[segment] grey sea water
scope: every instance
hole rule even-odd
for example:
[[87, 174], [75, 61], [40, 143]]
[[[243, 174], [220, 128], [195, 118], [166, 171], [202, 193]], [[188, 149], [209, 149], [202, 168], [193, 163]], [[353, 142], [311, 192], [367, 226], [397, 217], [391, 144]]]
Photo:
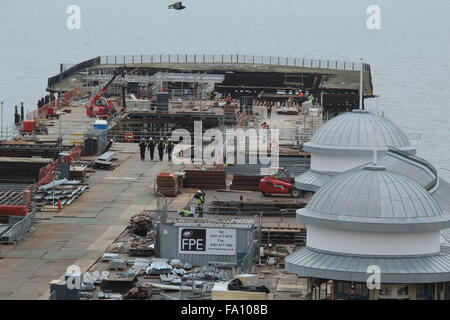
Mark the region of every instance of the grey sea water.
[[[14, 105], [23, 101], [28, 110], [34, 109], [38, 98], [44, 95], [47, 78], [57, 73], [60, 63], [75, 63], [100, 55], [168, 53], [232, 53], [330, 59], [352, 61], [363, 59], [372, 66], [374, 87], [379, 99], [368, 102], [369, 109], [382, 111], [409, 135], [419, 154], [436, 166], [443, 177], [450, 178], [450, 0], [312, 0], [226, 0], [184, 0], [187, 9], [180, 11], [168, 10], [167, 5], [175, 1], [159, 0], [38, 0], [0, 0], [0, 101], [5, 100], [4, 123], [11, 124]], [[367, 15], [366, 10], [369, 5], [378, 5], [381, 9], [381, 30], [368, 30], [366, 26]], [[67, 7], [74, 4], [81, 8], [81, 30], [66, 29]]]

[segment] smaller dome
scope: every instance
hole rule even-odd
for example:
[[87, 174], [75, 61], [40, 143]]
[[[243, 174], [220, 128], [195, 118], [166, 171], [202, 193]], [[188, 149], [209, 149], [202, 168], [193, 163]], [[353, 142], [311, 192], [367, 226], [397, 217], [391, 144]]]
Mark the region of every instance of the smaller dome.
[[387, 170], [383, 167], [370, 165], [362, 169], [355, 169], [334, 178], [320, 189], [312, 198], [304, 210], [300, 208], [297, 212], [299, 220], [306, 224], [322, 226], [337, 229], [343, 229], [363, 231], [396, 232], [396, 231], [405, 232], [433, 231], [445, 228], [450, 225], [450, 217], [445, 214], [427, 191], [411, 178]]
[[405, 134], [391, 121], [383, 117], [380, 117], [365, 110], [354, 110], [351, 112], [344, 113], [328, 121], [312, 136], [311, 140], [304, 144], [304, 150], [310, 152], [326, 152], [340, 150], [358, 152], [364, 152], [373, 151], [374, 147], [386, 151], [388, 147], [394, 147], [407, 152], [415, 153], [415, 149], [411, 146], [409, 141]]

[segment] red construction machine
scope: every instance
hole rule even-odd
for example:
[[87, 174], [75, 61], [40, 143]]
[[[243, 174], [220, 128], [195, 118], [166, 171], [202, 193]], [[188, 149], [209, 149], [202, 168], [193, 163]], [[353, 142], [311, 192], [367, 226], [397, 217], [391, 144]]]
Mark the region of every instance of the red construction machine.
[[259, 185], [259, 189], [264, 196], [279, 195], [289, 195], [292, 197], [298, 198], [302, 195], [302, 191], [296, 188], [294, 181], [291, 177], [288, 172], [285, 168], [271, 168], [270, 171], [271, 175], [266, 176], [260, 180]]
[[103, 97], [103, 95], [119, 74], [124, 75], [125, 67], [123, 67], [116, 72], [115, 72], [113, 76], [103, 88], [91, 99], [87, 108], [87, 114], [89, 117], [93, 117], [97, 116], [101, 118], [107, 118], [116, 112], [114, 102]]

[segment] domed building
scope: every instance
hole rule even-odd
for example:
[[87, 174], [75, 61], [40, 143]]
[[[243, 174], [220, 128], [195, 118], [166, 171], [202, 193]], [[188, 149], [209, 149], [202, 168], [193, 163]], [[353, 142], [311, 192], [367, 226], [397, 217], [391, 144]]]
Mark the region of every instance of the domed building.
[[388, 153], [389, 148], [395, 148], [401, 154], [408, 156], [414, 155], [416, 151], [411, 145], [405, 134], [391, 121], [383, 117], [378, 116], [367, 111], [358, 109], [340, 115], [328, 121], [312, 136], [311, 140], [303, 145], [304, 150], [311, 153], [311, 163], [310, 170], [295, 178], [295, 184], [298, 189], [315, 192], [335, 175], [365, 164], [371, 161], [374, 149], [376, 149], [381, 159]]
[[[307, 226], [307, 239], [305, 248], [292, 254], [285, 259], [285, 267], [287, 271], [308, 278], [309, 286], [316, 296], [325, 283], [325, 290], [331, 287], [331, 298], [336, 299], [450, 299], [450, 254], [445, 247], [441, 247], [441, 239], [440, 230], [450, 227], [450, 215], [443, 211], [425, 188], [409, 177], [389, 170], [382, 166], [371, 164], [339, 175], [333, 178], [316, 193], [306, 207], [297, 211], [297, 219]], [[380, 289], [368, 288], [367, 282], [373, 272], [379, 270]], [[406, 143], [404, 147], [412, 153], [411, 149]]]

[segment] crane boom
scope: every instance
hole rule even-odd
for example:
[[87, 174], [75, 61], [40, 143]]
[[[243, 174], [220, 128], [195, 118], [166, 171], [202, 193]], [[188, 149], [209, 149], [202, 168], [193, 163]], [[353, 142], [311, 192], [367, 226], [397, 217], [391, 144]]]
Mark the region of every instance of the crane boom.
[[105, 92], [115, 79], [116, 79], [117, 75], [122, 74], [125, 69], [125, 67], [123, 67], [116, 71], [113, 76], [101, 90], [92, 98], [91, 103], [92, 104], [96, 104], [97, 100], [101, 97], [102, 97]]

